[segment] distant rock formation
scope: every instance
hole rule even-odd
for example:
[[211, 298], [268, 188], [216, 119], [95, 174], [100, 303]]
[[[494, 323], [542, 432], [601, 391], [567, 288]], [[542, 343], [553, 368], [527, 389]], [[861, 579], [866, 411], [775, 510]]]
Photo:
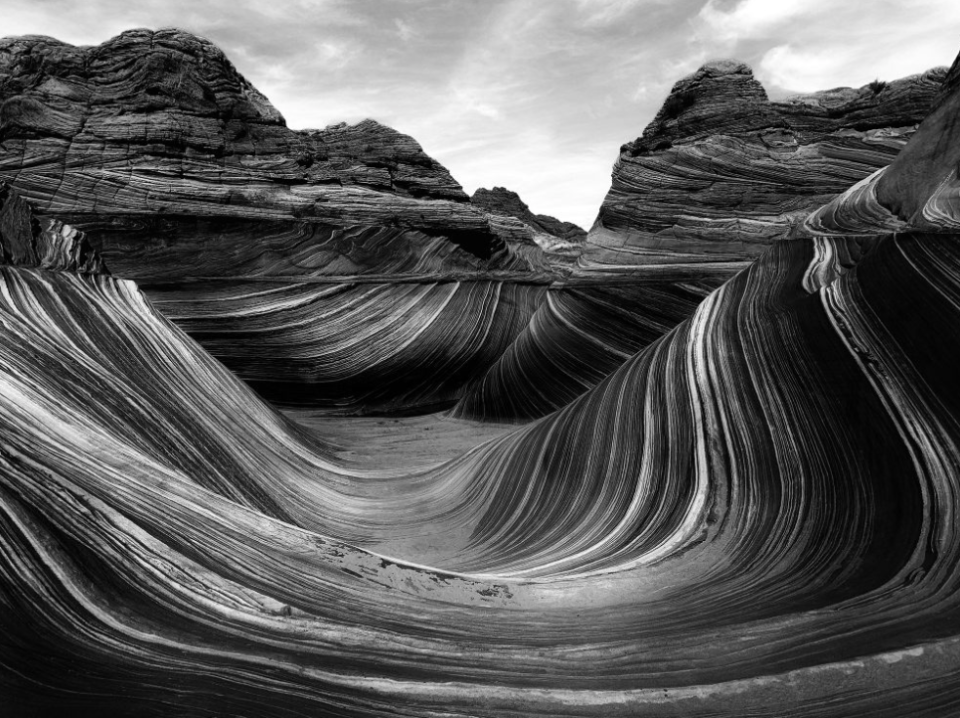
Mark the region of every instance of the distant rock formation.
[[585, 269], [660, 264], [740, 264], [759, 255], [769, 243], [788, 236], [813, 210], [893, 160], [931, 108], [947, 70], [940, 68], [892, 82], [875, 82], [858, 89], [840, 88], [772, 102], [747, 65], [732, 61], [711, 62], [675, 84], [660, 111], [638, 139], [623, 146], [613, 172], [613, 183], [586, 244], [581, 264]]
[[582, 243], [586, 236], [586, 231], [574, 223], [562, 221], [548, 215], [534, 214], [516, 193], [503, 187], [496, 187], [492, 189], [478, 188], [470, 198], [471, 203], [491, 214], [517, 218], [540, 234], [551, 236], [574, 244]]
[[129, 30], [97, 47], [75, 47], [47, 37], [31, 36], [0, 40], [0, 178], [7, 180], [43, 214], [81, 220], [111, 217], [114, 224], [139, 225], [143, 216], [222, 217], [286, 221], [295, 219], [334, 226], [374, 225], [447, 238], [498, 269], [512, 239], [529, 240], [529, 232], [519, 223], [498, 222], [495, 230], [484, 213], [472, 206], [459, 184], [411, 138], [369, 119], [356, 125], [336, 124], [321, 130], [290, 130], [279, 112], [234, 67], [219, 48], [206, 40], [180, 30]]

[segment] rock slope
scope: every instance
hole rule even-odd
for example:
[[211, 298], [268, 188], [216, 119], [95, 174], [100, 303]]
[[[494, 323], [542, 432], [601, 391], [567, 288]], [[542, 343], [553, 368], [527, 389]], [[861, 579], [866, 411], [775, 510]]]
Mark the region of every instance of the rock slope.
[[940, 69], [889, 83], [873, 83], [860, 89], [840, 88], [772, 103], [746, 65], [728, 61], [708, 64], [676, 84], [659, 112], [640, 138], [624, 146], [613, 173], [613, 183], [571, 278], [554, 287], [528, 327], [487, 373], [466, 392], [455, 410], [458, 416], [482, 420], [523, 421], [552, 412], [617, 368], [624, 359], [690, 315], [694, 298], [701, 297], [747, 265], [773, 242], [795, 233], [813, 210], [896, 158], [935, 101], [946, 71]]
[[947, 70], [941, 68], [892, 82], [876, 82], [858, 89], [842, 88], [772, 102], [747, 65], [732, 61], [709, 63], [676, 83], [660, 111], [638, 139], [623, 146], [613, 172], [613, 182], [588, 239], [581, 265], [587, 268], [687, 263], [737, 263], [757, 257], [770, 242], [787, 237], [812, 211], [894, 159], [931, 108]]
[[[572, 260], [548, 255], [533, 241], [538, 231], [513, 217], [493, 216], [474, 206], [446, 169], [426, 155], [413, 139], [373, 121], [294, 132], [282, 117], [211, 42], [178, 30], [133, 30], [95, 47], [75, 47], [43, 36], [0, 40], [0, 178], [31, 204], [45, 222], [59, 222], [80, 231], [91, 250], [119, 277], [133, 279], [224, 361], [276, 400], [300, 399], [337, 412], [394, 412], [449, 406], [457, 400], [460, 382], [493, 362], [533, 313], [532, 299]], [[353, 343], [349, 362], [342, 359], [343, 345], [330, 336], [365, 337], [392, 316], [396, 342]], [[394, 395], [382, 384], [373, 403], [371, 392], [335, 389], [364, 383], [366, 376], [387, 366], [398, 379]], [[423, 378], [440, 373], [459, 378], [432, 392]], [[503, 286], [504, 279], [520, 279], [531, 286]], [[309, 323], [300, 321], [308, 307], [313, 313]]]
[[892, 232], [914, 229], [930, 231], [957, 231], [960, 227], [956, 198], [960, 193], [960, 127], [957, 122], [960, 111], [960, 97], [957, 90], [960, 85], [960, 66], [955, 62], [925, 124], [928, 131], [909, 144], [893, 162], [856, 185], [808, 218], [799, 233], [866, 234]]
[[[376, 223], [390, 217], [409, 226], [453, 228], [458, 218], [465, 228], [481, 229], [483, 217], [471, 210], [464, 192], [444, 168], [427, 156], [414, 140], [370, 120], [354, 126], [337, 125], [321, 130], [290, 131], [280, 113], [241, 75], [213, 43], [178, 30], [133, 30], [95, 47], [76, 47], [45, 37], [7, 38], [0, 46], [0, 90], [2, 101], [3, 174], [44, 213], [125, 214], [156, 213], [243, 216], [287, 219], [292, 216]], [[416, 202], [417, 198], [452, 200], [454, 204]]]

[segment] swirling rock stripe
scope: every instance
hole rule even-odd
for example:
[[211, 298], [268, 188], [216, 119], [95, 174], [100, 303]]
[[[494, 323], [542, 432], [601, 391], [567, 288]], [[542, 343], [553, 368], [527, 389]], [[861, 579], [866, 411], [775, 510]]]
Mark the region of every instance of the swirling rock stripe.
[[285, 405], [301, 405], [340, 413], [407, 412], [449, 407], [459, 398], [465, 385], [484, 372], [504, 351], [528, 323], [547, 287], [541, 285], [483, 281], [475, 282], [363, 284], [335, 284], [206, 282], [188, 287], [147, 288], [154, 305], [263, 396]]
[[[22, 707], [102, 708], [128, 715], [272, 714], [543, 715], [945, 715], [958, 709], [958, 556], [955, 517], [960, 497], [960, 388], [950, 358], [960, 351], [960, 244], [954, 236], [918, 236], [785, 242], [707, 298], [693, 315], [566, 408], [430, 471], [404, 476], [349, 473], [333, 465], [322, 446], [282, 420], [154, 310], [129, 282], [3, 269], [0, 344], [0, 555], [4, 681]], [[387, 558], [390, 554], [448, 569], [446, 573]]]
[[4, 183], [0, 181], [0, 263], [97, 274], [109, 273], [100, 255], [90, 244], [84, 234], [75, 228], [56, 220], [35, 218], [29, 205]]
[[698, 304], [720, 280], [697, 282], [661, 282], [578, 286], [574, 283], [549, 290], [526, 327], [490, 369], [470, 387], [453, 411], [452, 416], [485, 421], [524, 421], [541, 417], [562, 407], [597, 384], [639, 350], [664, 334], [692, 314]]

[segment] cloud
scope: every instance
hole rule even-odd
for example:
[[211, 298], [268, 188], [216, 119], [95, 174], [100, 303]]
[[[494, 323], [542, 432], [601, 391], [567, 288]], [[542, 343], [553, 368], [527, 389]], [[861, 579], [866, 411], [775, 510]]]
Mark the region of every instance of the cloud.
[[700, 11], [698, 17], [707, 25], [711, 38], [718, 43], [734, 43], [743, 39], [768, 35], [804, 14], [815, 14], [823, 10], [824, 0], [743, 0], [726, 9], [727, 3], [722, 3], [717, 0], [709, 0]]
[[394, 20], [397, 31], [397, 36], [404, 42], [408, 42], [418, 36], [414, 27], [400, 18]]
[[597, 26], [604, 26], [621, 19], [636, 10], [644, 6], [661, 5], [669, 0], [575, 0], [575, 4], [581, 15], [582, 21], [588, 25]]
[[344, 41], [328, 40], [317, 43], [315, 47], [323, 69], [337, 71], [347, 68], [361, 54], [362, 48], [356, 44]]

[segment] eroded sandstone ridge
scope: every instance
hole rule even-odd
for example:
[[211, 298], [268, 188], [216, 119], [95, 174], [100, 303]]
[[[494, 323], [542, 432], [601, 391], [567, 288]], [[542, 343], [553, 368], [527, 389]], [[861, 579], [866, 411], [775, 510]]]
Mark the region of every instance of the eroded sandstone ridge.
[[[457, 404], [456, 416], [499, 421], [529, 420], [558, 409], [609, 374], [626, 359], [689, 316], [698, 301], [751, 262], [771, 244], [799, 231], [810, 213], [895, 159], [938, 98], [945, 68], [891, 82], [875, 82], [861, 88], [840, 88], [773, 102], [745, 64], [725, 60], [708, 64], [676, 83], [660, 111], [638, 139], [623, 146], [613, 172], [612, 186], [587, 237], [576, 269], [560, 289], [551, 290], [526, 329]], [[890, 231], [903, 224], [886, 225], [882, 218], [860, 232]], [[925, 170], [924, 188], [944, 174]], [[869, 210], [854, 210], [869, 217]], [[912, 175], [903, 184], [912, 186]]]
[[[337, 125], [321, 130], [290, 131], [280, 113], [236, 70], [219, 48], [202, 38], [176, 30], [134, 30], [94, 47], [76, 47], [45, 37], [9, 38], [0, 43], [0, 80], [3, 157], [2, 171], [41, 212], [53, 214], [199, 214], [281, 219], [300, 217], [377, 224], [390, 220], [408, 227], [483, 230], [483, 216], [472, 210], [460, 186], [410, 138], [370, 120], [353, 126]], [[453, 204], [417, 202], [417, 198], [451, 200]]]
[[894, 159], [931, 108], [947, 70], [940, 68], [892, 82], [875, 82], [860, 88], [840, 88], [771, 102], [748, 66], [732, 61], [711, 62], [675, 84], [660, 111], [639, 138], [623, 146], [614, 170], [612, 185], [588, 239], [582, 264], [589, 268], [659, 264], [742, 263], [761, 254], [770, 242], [787, 237], [812, 211]]
[[574, 223], [562, 221], [548, 215], [534, 214], [517, 193], [502, 187], [496, 187], [492, 189], [478, 188], [470, 198], [471, 203], [491, 214], [517, 218], [530, 227], [539, 235], [562, 240], [575, 245], [581, 243], [586, 236], [586, 231]]
[[893, 162], [851, 188], [809, 217], [802, 228], [802, 233], [867, 234], [901, 231], [905, 229], [920, 229], [928, 231], [955, 231], [960, 228], [960, 215], [957, 211], [957, 198], [960, 193], [960, 125], [957, 118], [960, 113], [960, 68], [955, 62], [925, 124], [929, 131], [909, 144]]
[[491, 215], [474, 205], [445, 168], [425, 154], [417, 141], [371, 120], [300, 131], [288, 129], [281, 114], [234, 67], [219, 48], [202, 38], [177, 30], [133, 30], [95, 47], [75, 47], [44, 36], [0, 40], [0, 176], [48, 222], [60, 222], [80, 231], [93, 251], [120, 277], [131, 279], [220, 359], [271, 398], [349, 413], [427, 410], [455, 403], [463, 383], [492, 363], [526, 323], [544, 286], [570, 267], [574, 257], [541, 248], [535, 240], [539, 231], [513, 216]]

